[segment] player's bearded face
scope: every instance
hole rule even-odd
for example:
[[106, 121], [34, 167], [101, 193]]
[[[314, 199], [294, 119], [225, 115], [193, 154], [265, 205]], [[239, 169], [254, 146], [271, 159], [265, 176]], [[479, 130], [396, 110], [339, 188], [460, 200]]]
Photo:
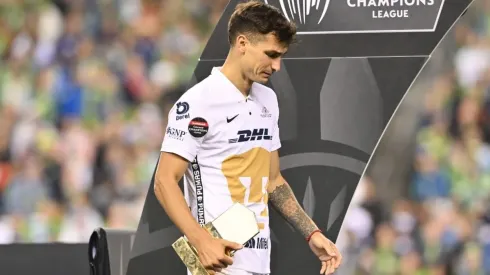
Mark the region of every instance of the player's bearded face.
[[271, 34], [263, 36], [260, 40], [248, 44], [247, 51], [244, 57], [245, 73], [250, 80], [256, 82], [263, 84], [267, 83], [272, 74], [280, 69], [281, 53], [284, 53], [287, 49], [278, 43], [275, 37]]

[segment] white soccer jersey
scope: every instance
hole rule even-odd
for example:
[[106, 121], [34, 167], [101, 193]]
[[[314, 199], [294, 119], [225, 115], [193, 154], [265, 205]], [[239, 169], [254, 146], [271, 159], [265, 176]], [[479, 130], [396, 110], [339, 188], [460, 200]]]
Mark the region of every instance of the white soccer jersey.
[[236, 202], [241, 203], [253, 211], [259, 223], [260, 233], [235, 254], [233, 268], [259, 273], [270, 273], [270, 237], [267, 187], [270, 168], [270, 153], [280, 148], [278, 121], [279, 112], [276, 94], [270, 88], [257, 83], [253, 83], [249, 97], [245, 97], [221, 72], [219, 67], [215, 67], [209, 76], [186, 92], [170, 110], [167, 128], [161, 150], [182, 156], [190, 162], [189, 167], [184, 176], [185, 195], [191, 211], [201, 225], [213, 220]]

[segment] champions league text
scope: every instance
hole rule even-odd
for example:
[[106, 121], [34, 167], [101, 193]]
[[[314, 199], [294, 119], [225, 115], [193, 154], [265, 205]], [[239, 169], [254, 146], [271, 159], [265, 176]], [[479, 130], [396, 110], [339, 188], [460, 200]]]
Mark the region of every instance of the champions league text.
[[349, 7], [356, 8], [381, 8], [372, 11], [372, 18], [378, 19], [387, 18], [409, 18], [410, 14], [407, 8], [411, 7], [422, 6], [431, 6], [435, 4], [434, 0], [346, 0]]

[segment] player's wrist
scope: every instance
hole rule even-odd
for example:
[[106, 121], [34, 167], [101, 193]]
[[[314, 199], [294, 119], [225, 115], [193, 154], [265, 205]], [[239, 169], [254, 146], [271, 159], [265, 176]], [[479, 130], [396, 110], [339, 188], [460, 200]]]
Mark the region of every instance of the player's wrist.
[[311, 239], [315, 234], [323, 232], [319, 229], [316, 229], [314, 230], [308, 234], [306, 238], [305, 238], [308, 243], [309, 243]]
[[202, 246], [201, 245], [201, 244], [206, 242], [213, 237], [203, 228], [201, 227], [197, 228], [199, 229], [194, 230], [194, 232], [187, 237], [187, 238], [192, 245], [196, 247]]

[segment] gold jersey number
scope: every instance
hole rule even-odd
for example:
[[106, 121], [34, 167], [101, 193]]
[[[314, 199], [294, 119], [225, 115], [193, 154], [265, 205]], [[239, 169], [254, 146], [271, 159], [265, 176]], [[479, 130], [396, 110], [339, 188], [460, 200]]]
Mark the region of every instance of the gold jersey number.
[[[240, 203], [246, 206], [253, 204], [262, 204], [259, 208], [255, 207], [252, 209], [262, 209], [254, 214], [258, 216], [268, 217], [267, 207], [268, 199], [267, 187], [269, 182], [270, 160], [270, 152], [262, 148], [253, 148], [253, 149], [238, 155], [231, 156], [223, 161], [222, 168], [223, 175], [226, 177], [229, 190], [233, 203]], [[265, 224], [259, 223], [259, 228], [263, 229]]]

